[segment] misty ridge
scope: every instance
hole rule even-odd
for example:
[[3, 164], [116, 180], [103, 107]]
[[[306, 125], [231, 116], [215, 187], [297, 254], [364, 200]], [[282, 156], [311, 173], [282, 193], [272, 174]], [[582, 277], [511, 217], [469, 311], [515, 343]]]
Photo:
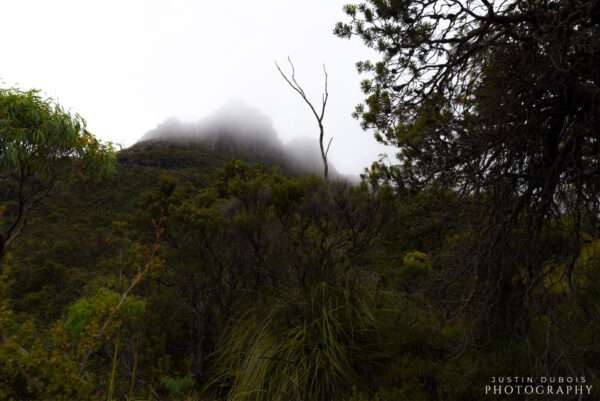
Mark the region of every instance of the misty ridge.
[[[323, 164], [320, 154], [317, 133], [313, 137], [297, 138], [284, 143], [274, 128], [271, 119], [259, 110], [238, 100], [228, 102], [210, 115], [196, 122], [185, 122], [173, 117], [169, 118], [147, 133], [135, 144], [132, 148], [145, 148], [166, 145], [189, 148], [200, 148], [228, 159], [238, 158], [250, 162], [257, 162], [280, 167], [284, 170], [300, 174], [323, 175]], [[339, 174], [329, 161], [330, 177], [335, 178], [348, 178]]]

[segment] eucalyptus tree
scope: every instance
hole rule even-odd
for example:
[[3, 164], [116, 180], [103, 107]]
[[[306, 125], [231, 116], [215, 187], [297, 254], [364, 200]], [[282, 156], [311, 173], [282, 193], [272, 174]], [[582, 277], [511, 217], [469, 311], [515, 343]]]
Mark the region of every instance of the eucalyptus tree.
[[30, 211], [58, 187], [72, 182], [78, 178], [95, 178], [110, 172], [113, 168], [115, 155], [111, 144], [102, 143], [86, 130], [85, 121], [78, 115], [72, 114], [50, 99], [43, 98], [37, 90], [0, 89], [0, 255], [4, 254], [6, 248], [21, 232], [26, 224]]

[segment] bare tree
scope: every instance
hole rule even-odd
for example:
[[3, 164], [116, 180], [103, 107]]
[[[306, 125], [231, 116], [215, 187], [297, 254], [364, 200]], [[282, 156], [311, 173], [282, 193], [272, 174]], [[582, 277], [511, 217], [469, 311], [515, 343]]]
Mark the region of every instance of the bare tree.
[[287, 58], [291, 68], [291, 75], [289, 76], [284, 73], [277, 62], [274, 62], [280, 74], [292, 89], [300, 95], [303, 100], [309, 107], [317, 121], [319, 129], [319, 142], [321, 155], [324, 167], [324, 178], [328, 180], [328, 154], [333, 137], [329, 139], [326, 147], [324, 144], [324, 127], [323, 122], [328, 99], [329, 98], [328, 87], [328, 75], [325, 65], [323, 65], [324, 79], [324, 92], [322, 95], [322, 99], [320, 111], [317, 110], [309, 99], [306, 93], [296, 79], [295, 74], [295, 68], [290, 57]]

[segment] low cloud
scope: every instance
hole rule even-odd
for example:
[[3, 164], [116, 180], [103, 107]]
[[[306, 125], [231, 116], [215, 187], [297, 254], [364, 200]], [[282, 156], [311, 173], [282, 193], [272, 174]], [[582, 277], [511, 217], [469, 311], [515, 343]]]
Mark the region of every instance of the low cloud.
[[[286, 143], [282, 142], [274, 128], [270, 118], [258, 110], [239, 101], [231, 101], [206, 118], [197, 122], [183, 122], [174, 118], [168, 119], [142, 137], [138, 143], [151, 142], [166, 142], [186, 146], [200, 145], [219, 153], [234, 157], [239, 157], [254, 161], [276, 164], [300, 173], [311, 173], [321, 175], [323, 171], [323, 166], [317, 137], [313, 138], [299, 138]], [[340, 176], [330, 162], [330, 175], [333, 177]]]

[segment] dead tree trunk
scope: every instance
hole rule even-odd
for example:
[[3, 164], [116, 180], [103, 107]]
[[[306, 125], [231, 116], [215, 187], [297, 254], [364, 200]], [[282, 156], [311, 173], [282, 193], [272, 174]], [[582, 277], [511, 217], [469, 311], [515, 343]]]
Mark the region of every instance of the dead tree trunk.
[[295, 68], [290, 58], [287, 58], [291, 68], [291, 75], [288, 77], [276, 62], [275, 64], [280, 74], [291, 88], [298, 93], [304, 102], [308, 105], [316, 120], [319, 128], [319, 143], [321, 156], [323, 163], [324, 178], [327, 180], [329, 175], [328, 160], [328, 154], [333, 138], [330, 138], [326, 146], [324, 145], [325, 138], [323, 121], [324, 121], [325, 112], [329, 96], [328, 89], [328, 75], [325, 65], [323, 65], [324, 79], [324, 92], [322, 95], [322, 101], [320, 111], [317, 111], [301, 86], [297, 81], [295, 75]]

